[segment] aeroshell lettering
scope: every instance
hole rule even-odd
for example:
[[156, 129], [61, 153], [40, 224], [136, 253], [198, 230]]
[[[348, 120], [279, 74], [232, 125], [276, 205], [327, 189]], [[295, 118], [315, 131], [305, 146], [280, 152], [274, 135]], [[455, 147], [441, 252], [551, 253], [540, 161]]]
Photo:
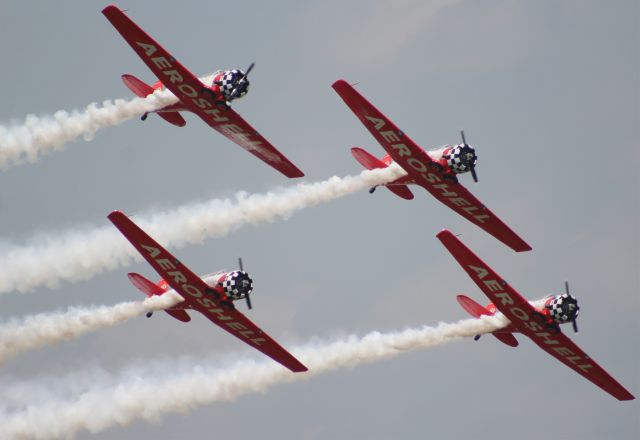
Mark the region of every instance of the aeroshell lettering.
[[[203, 110], [203, 116], [214, 125], [230, 121], [223, 115], [221, 110], [213, 106], [210, 100], [202, 96], [200, 91], [186, 81], [184, 77], [176, 70], [174, 65], [175, 61], [172, 57], [160, 56], [154, 56], [159, 49], [153, 44], [137, 41], [134, 43], [142, 49], [145, 57], [160, 70], [161, 80], [163, 84], [174, 84], [183, 96], [183, 99], [190, 99], [195, 106]], [[281, 162], [281, 158], [277, 155], [271, 153], [263, 148], [263, 142], [257, 137], [257, 133], [252, 131], [247, 131], [234, 124], [227, 124], [222, 130], [226, 136], [230, 137], [249, 150], [258, 152], [273, 162]]]
[[366, 120], [370, 122], [383, 139], [390, 144], [391, 148], [395, 150], [399, 156], [406, 159], [406, 164], [419, 174], [423, 181], [422, 183], [439, 192], [441, 197], [454, 209], [459, 208], [465, 213], [480, 223], [485, 223], [485, 221], [491, 217], [487, 214], [481, 212], [485, 211], [483, 206], [476, 206], [466, 199], [460, 196], [454, 191], [452, 191], [450, 185], [442, 181], [438, 173], [430, 171], [427, 164], [426, 164], [418, 158], [412, 157], [411, 150], [401, 141], [400, 137], [404, 133], [391, 130], [383, 130], [386, 124], [385, 120], [383, 119], [365, 115]]
[[226, 328], [245, 339], [254, 345], [259, 346], [267, 340], [263, 337], [259, 337], [257, 332], [247, 328], [242, 322], [237, 322], [232, 315], [228, 314], [226, 310], [218, 306], [216, 302], [211, 298], [203, 293], [198, 287], [188, 283], [186, 275], [181, 272], [176, 266], [172, 260], [162, 256], [162, 249], [141, 243], [141, 248], [145, 250], [150, 258], [162, 269], [167, 271], [162, 275], [165, 280], [169, 279], [179, 286], [180, 293], [183, 293], [190, 297], [193, 302], [204, 308], [209, 315], [215, 318], [219, 325]]
[[484, 267], [468, 264], [467, 267], [472, 275], [472, 278], [476, 278], [488, 288], [499, 301], [503, 307], [507, 309], [509, 313], [508, 318], [519, 320], [523, 327], [528, 330], [540, 341], [549, 346], [553, 346], [551, 349], [561, 358], [565, 360], [579, 369], [584, 373], [588, 373], [588, 371], [595, 366], [589, 362], [589, 358], [578, 355], [566, 347], [561, 344], [559, 340], [555, 338], [555, 334], [550, 333], [539, 323], [532, 319], [527, 312], [517, 305], [511, 295], [502, 287], [507, 284], [502, 279], [485, 279], [490, 273], [488, 269]]

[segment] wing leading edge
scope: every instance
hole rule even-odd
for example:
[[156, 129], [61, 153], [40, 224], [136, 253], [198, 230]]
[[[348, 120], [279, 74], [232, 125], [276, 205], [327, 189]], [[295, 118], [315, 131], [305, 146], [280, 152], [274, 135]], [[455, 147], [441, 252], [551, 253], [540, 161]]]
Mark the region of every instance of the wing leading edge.
[[565, 335], [560, 332], [550, 331], [535, 319], [537, 312], [533, 306], [459, 240], [449, 230], [444, 230], [437, 234], [437, 237], [472, 279], [494, 304], [512, 323], [519, 331], [529, 337], [541, 348], [567, 366], [619, 400], [632, 400], [636, 398]]
[[142, 60], [171, 92], [175, 94], [188, 109], [196, 114], [210, 126], [238, 145], [290, 178], [303, 177], [303, 173], [238, 114], [231, 109], [219, 109], [210, 90], [196, 77], [143, 30], [129, 18], [115, 5], [109, 5], [101, 11]]
[[110, 220], [145, 259], [170, 286], [184, 298], [186, 303], [194, 309], [200, 312], [223, 329], [254, 348], [260, 351], [294, 372], [303, 372], [308, 370], [304, 365], [252, 322], [235, 308], [223, 308], [212, 294], [208, 293], [211, 289], [203, 280], [191, 271], [141, 229], [123, 213], [119, 211], [114, 211], [107, 216]]
[[481, 228], [517, 252], [530, 251], [531, 247], [463, 186], [461, 184], [444, 181], [440, 173], [432, 169], [431, 165], [433, 161], [425, 151], [349, 84], [343, 80], [338, 80], [332, 86], [352, 111], [393, 159], [397, 163], [413, 178], [416, 183], [422, 186], [442, 203]]

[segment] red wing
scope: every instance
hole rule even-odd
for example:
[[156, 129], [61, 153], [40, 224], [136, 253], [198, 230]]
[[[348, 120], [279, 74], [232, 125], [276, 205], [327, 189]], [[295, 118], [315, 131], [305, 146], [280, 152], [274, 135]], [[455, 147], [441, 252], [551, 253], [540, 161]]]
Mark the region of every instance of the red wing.
[[203, 119], [206, 123], [232, 141], [284, 174], [288, 177], [301, 177], [305, 175], [281, 153], [236, 113], [232, 109], [225, 110], [217, 107], [216, 98], [211, 90], [205, 85], [144, 31], [130, 19], [116, 6], [110, 5], [102, 10], [105, 16], [144, 62], [170, 91], [174, 93], [187, 108]]
[[418, 184], [422, 186], [441, 202], [462, 216], [486, 231], [505, 244], [518, 252], [531, 250], [530, 246], [525, 242], [492, 212], [459, 183], [448, 182], [444, 180], [442, 174], [434, 170], [429, 166], [434, 162], [427, 153], [414, 142], [390, 120], [378, 110], [351, 86], [343, 80], [338, 80], [332, 85], [335, 90], [386, 151], [414, 180]]
[[629, 392], [565, 335], [559, 332], [559, 328], [548, 328], [543, 322], [539, 322], [536, 318], [539, 314], [533, 306], [479, 258], [449, 231], [444, 230], [436, 235], [443, 244], [478, 286], [494, 304], [512, 323], [519, 331], [533, 340], [537, 345], [569, 367], [619, 400], [631, 400], [635, 398]]
[[113, 211], [108, 217], [112, 222], [156, 271], [177, 292], [184, 298], [186, 303], [196, 310], [202, 313], [213, 322], [228, 332], [295, 372], [307, 371], [306, 367], [241, 313], [234, 308], [229, 310], [222, 307], [211, 293], [212, 288], [180, 262], [121, 212]]
[[[231, 109], [225, 110], [218, 114], [214, 114], [212, 109], [205, 110], [197, 108], [191, 110], [200, 116], [206, 123], [233, 142], [273, 167], [289, 178], [303, 177], [304, 173], [300, 170], [291, 162], [237, 113]], [[212, 102], [211, 97], [207, 95], [200, 99]]]

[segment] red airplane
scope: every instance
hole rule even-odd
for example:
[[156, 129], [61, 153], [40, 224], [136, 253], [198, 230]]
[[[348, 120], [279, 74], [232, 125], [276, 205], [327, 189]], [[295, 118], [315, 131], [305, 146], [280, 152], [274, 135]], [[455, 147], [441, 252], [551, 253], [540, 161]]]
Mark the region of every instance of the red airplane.
[[[636, 398], [565, 335], [561, 332], [560, 325], [571, 322], [577, 334], [576, 320], [579, 310], [576, 299], [569, 294], [568, 283], [565, 281], [565, 294], [550, 295], [539, 308], [531, 304], [480, 259], [448, 230], [444, 230], [436, 235], [451, 254], [492, 302], [486, 308], [463, 295], [457, 295], [458, 302], [468, 313], [477, 318], [483, 315], [494, 315], [498, 310], [510, 320], [509, 326], [491, 333], [500, 341], [514, 348], [519, 344], [513, 334], [519, 332], [530, 338], [542, 349], [619, 400], [632, 400]], [[473, 339], [478, 340], [478, 335]]]
[[157, 284], [136, 273], [128, 274], [130, 281], [140, 290], [148, 296], [164, 294], [170, 287], [183, 297], [184, 301], [165, 311], [174, 318], [184, 322], [190, 321], [187, 309], [196, 310], [220, 327], [294, 372], [303, 372], [308, 370], [304, 365], [235, 308], [233, 301], [244, 299], [251, 310], [250, 294], [253, 289], [252, 280], [246, 272], [242, 270], [242, 264], [240, 259], [240, 271], [216, 273], [214, 285], [210, 285], [191, 271], [147, 234], [125, 215], [119, 211], [114, 211], [107, 216], [111, 221], [158, 273], [162, 278]]
[[[101, 11], [105, 16], [144, 62], [160, 80], [151, 86], [131, 75], [122, 75], [122, 80], [129, 89], [139, 97], [146, 97], [158, 89], [167, 88], [178, 98], [180, 102], [155, 111], [158, 115], [171, 124], [181, 127], [187, 124], [179, 111], [192, 111], [213, 128], [238, 145], [290, 178], [301, 177], [305, 175], [239, 115], [230, 108], [230, 102], [245, 95], [248, 91], [249, 83], [247, 76], [254, 64], [250, 65], [246, 72], [239, 69], [215, 72], [211, 85], [202, 82], [114, 5], [109, 5]], [[142, 121], [148, 116], [144, 113]]]
[[[383, 185], [399, 197], [410, 200], [415, 196], [406, 185], [415, 184], [422, 186], [437, 199], [517, 252], [530, 251], [531, 247], [458, 182], [456, 175], [470, 171], [477, 183], [475, 168], [477, 158], [474, 148], [466, 143], [462, 132], [463, 143], [455, 146], [448, 145], [436, 150], [424, 151], [350, 85], [342, 79], [331, 85], [365, 126], [378, 141], [388, 154], [380, 160], [361, 148], [352, 148], [352, 153], [356, 160], [367, 169], [386, 168], [394, 161], [406, 171], [407, 175]], [[372, 187], [369, 193], [373, 193], [376, 187]]]

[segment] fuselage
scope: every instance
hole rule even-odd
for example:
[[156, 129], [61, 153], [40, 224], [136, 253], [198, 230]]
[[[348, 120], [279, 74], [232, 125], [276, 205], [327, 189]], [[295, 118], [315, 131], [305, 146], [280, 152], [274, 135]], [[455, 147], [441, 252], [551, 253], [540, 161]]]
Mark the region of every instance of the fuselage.
[[[544, 301], [542, 307], [535, 307], [536, 311], [538, 315], [534, 317], [540, 325], [544, 325], [550, 330], [559, 331], [559, 325], [570, 323], [577, 318], [579, 310], [576, 299], [572, 296], [568, 294], [549, 295]], [[513, 324], [509, 324], [508, 326], [493, 333], [514, 333], [519, 332]], [[490, 303], [485, 307], [491, 314], [495, 314], [498, 310], [494, 303]]]
[[[448, 144], [441, 147], [430, 150], [425, 150], [426, 154], [434, 161], [429, 165], [433, 168], [441, 172], [445, 178], [448, 176], [453, 180], [457, 174], [465, 173], [470, 171], [471, 166], [475, 166], [477, 159], [475, 152], [475, 148], [470, 145], [465, 144], [451, 145]], [[418, 184], [414, 179], [408, 176], [404, 176], [386, 184], [386, 186], [401, 185]], [[388, 167], [393, 161], [390, 155], [386, 154], [381, 160]]]

